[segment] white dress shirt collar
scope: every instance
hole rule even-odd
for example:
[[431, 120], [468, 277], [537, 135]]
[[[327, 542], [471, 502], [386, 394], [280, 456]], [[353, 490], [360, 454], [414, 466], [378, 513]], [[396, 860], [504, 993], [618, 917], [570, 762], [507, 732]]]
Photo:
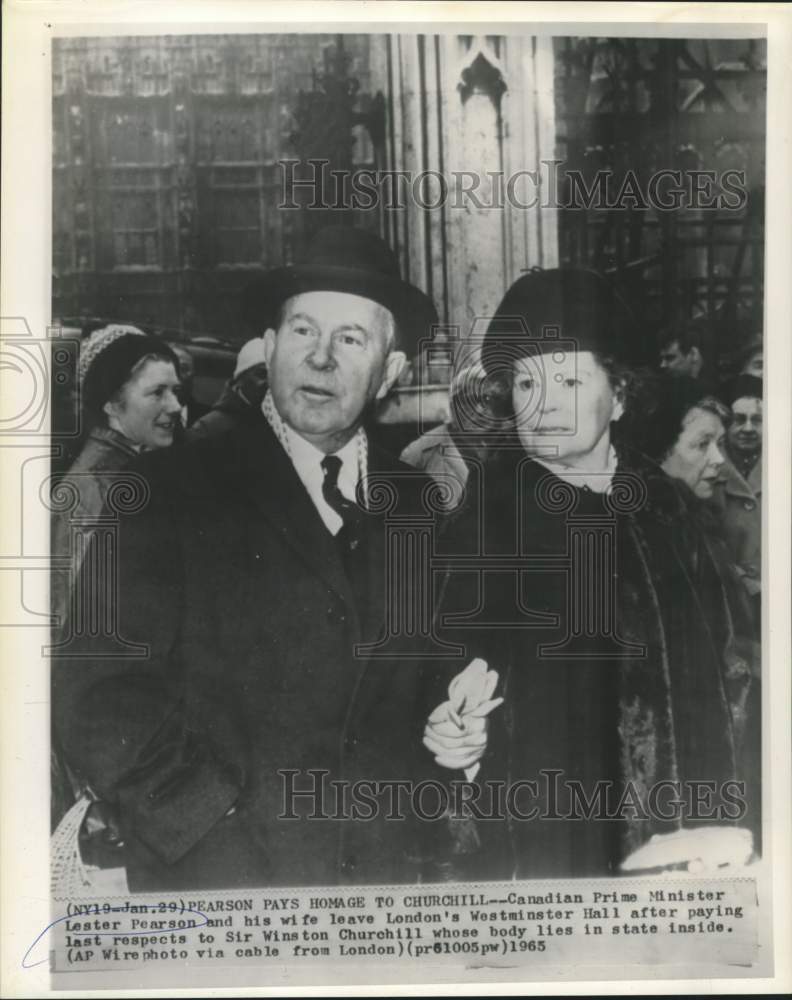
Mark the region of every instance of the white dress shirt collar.
[[[327, 528], [335, 536], [343, 525], [342, 517], [328, 505], [323, 496], [324, 471], [321, 464], [326, 454], [301, 436], [282, 419], [275, 408], [269, 392], [262, 407], [264, 414], [289, 457], [299, 477]], [[361, 467], [367, 453], [365, 442], [365, 432], [361, 429], [335, 454], [343, 462], [338, 477], [338, 486], [344, 496], [355, 502], [358, 484], [367, 471]]]
[[[325, 524], [334, 536], [343, 525], [342, 517], [324, 501], [322, 490], [324, 479], [324, 471], [321, 464], [326, 455], [287, 425], [286, 434], [289, 440], [291, 461]], [[358, 444], [356, 435], [335, 454], [342, 462], [338, 478], [338, 486], [344, 496], [354, 501], [359, 478]]]

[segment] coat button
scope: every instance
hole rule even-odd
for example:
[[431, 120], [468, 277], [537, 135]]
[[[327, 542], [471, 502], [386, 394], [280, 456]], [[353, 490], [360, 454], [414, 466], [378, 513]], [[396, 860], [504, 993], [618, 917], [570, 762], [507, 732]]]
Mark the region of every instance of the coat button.
[[752, 511], [755, 507], [755, 503], [750, 500], [745, 500], [743, 506], [746, 511]]
[[341, 865], [342, 871], [349, 874], [355, 871], [357, 867], [357, 858], [353, 854], [344, 859]]

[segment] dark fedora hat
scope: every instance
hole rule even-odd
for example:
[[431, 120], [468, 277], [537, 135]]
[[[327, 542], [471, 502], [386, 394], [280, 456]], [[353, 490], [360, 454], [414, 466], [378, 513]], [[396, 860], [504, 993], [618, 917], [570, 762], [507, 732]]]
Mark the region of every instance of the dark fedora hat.
[[437, 310], [427, 295], [401, 278], [397, 258], [385, 242], [373, 233], [356, 228], [335, 226], [323, 229], [316, 234], [305, 254], [296, 264], [269, 271], [251, 283], [244, 292], [243, 307], [248, 321], [260, 328], [275, 325], [279, 308], [292, 296], [310, 291], [330, 291], [350, 293], [370, 299], [382, 305], [392, 313], [396, 321], [398, 346], [410, 356], [416, 354], [421, 339], [430, 336], [432, 325], [438, 322]]
[[504, 373], [514, 361], [531, 354], [566, 350], [591, 351], [624, 363], [644, 361], [645, 347], [638, 337], [632, 312], [607, 280], [594, 270], [558, 268], [545, 270], [535, 269], [510, 285], [487, 328], [482, 347], [482, 361], [489, 374]]

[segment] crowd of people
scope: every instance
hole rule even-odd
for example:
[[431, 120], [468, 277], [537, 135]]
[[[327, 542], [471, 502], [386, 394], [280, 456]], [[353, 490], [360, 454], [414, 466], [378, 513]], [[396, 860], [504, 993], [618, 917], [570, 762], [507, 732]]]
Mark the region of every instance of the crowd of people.
[[[369, 420], [438, 316], [428, 296], [401, 278], [395, 257], [381, 239], [357, 229], [320, 231], [301, 263], [269, 272], [245, 296], [262, 332], [240, 351], [235, 372], [212, 410], [192, 420], [179, 393], [190, 361], [134, 327], [106, 326], [82, 342], [79, 376], [86, 443], [65, 480], [79, 497], [80, 549], [74, 548], [75, 507], [54, 514], [53, 551], [64, 559], [53, 576], [53, 607], [68, 650], [53, 669], [55, 822], [81, 796], [105, 816], [132, 890], [601, 875], [619, 871], [653, 836], [660, 845], [712, 824], [749, 830], [760, 848], [760, 722], [762, 343], [749, 344], [741, 370], [721, 386], [700, 324], [664, 331], [652, 372], [640, 352], [636, 319], [606, 279], [591, 271], [564, 268], [526, 273], [508, 289], [478, 348], [452, 379], [448, 422], [418, 438], [396, 459], [379, 448]], [[441, 568], [419, 580], [432, 622], [373, 656], [393, 618], [394, 530], [428, 518], [433, 483], [442, 488], [432, 530]], [[460, 807], [453, 794], [439, 816], [392, 819], [393, 787], [424, 780], [474, 791], [521, 784], [531, 793], [532, 818], [512, 804], [493, 821]], [[148, 502], [120, 520], [113, 586], [85, 587], [92, 525], [104, 517], [109, 487], [128, 471], [145, 478]], [[317, 816], [316, 773], [351, 789], [367, 782], [371, 815]], [[76, 619], [89, 591], [97, 621], [114, 621], [125, 644], [146, 647], [145, 657], [110, 655]], [[710, 789], [709, 813], [660, 810], [651, 795], [664, 784], [681, 796], [695, 784]], [[589, 800], [605, 786], [605, 796], [634, 806], [581, 820], [574, 810], [575, 787]], [[679, 864], [698, 860], [696, 838], [674, 856]], [[564, 776], [562, 792], [536, 781], [541, 773]], [[435, 640], [457, 652], [438, 658]]]

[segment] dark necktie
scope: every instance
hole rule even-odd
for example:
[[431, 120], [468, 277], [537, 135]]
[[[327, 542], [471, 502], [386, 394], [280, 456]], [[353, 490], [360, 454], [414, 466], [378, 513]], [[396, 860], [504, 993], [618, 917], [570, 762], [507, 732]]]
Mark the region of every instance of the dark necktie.
[[341, 460], [335, 455], [328, 455], [321, 462], [324, 473], [322, 490], [325, 501], [342, 518], [343, 524], [334, 539], [340, 555], [346, 576], [352, 588], [360, 621], [365, 621], [370, 595], [369, 570], [366, 545], [362, 544], [365, 540], [363, 520], [363, 512], [357, 504], [344, 496], [338, 485], [338, 478], [342, 464]]
[[361, 510], [355, 502], [346, 498], [341, 491], [338, 485], [338, 478], [343, 463], [337, 455], [328, 455], [322, 460], [321, 464], [324, 474], [322, 489], [323, 496], [326, 502], [342, 519], [343, 525], [336, 538], [342, 548], [348, 547], [351, 551], [358, 547], [360, 539]]

